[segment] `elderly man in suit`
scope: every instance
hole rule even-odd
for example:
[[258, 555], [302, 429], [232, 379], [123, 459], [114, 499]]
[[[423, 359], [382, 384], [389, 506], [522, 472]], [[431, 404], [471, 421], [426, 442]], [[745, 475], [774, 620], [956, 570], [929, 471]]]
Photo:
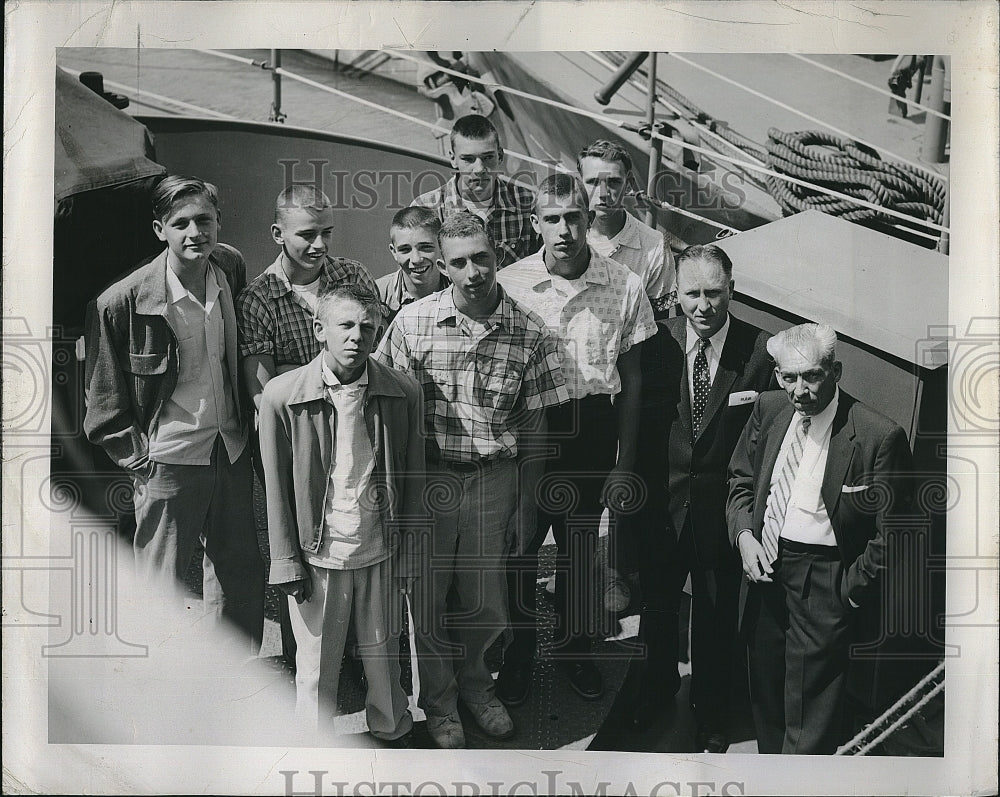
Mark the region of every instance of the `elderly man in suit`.
[[739, 558], [730, 547], [725, 512], [728, 492], [727, 465], [759, 392], [774, 388], [772, 364], [766, 350], [767, 333], [733, 316], [728, 309], [734, 291], [733, 266], [725, 251], [714, 244], [687, 247], [676, 260], [678, 297], [683, 316], [665, 320], [644, 354], [643, 370], [647, 373], [644, 407], [646, 428], [651, 431], [642, 468], [651, 494], [637, 525], [640, 531], [640, 582], [643, 599], [639, 637], [646, 647], [646, 659], [635, 663], [632, 676], [640, 681], [631, 720], [639, 727], [647, 725], [669, 705], [679, 686], [677, 635], [678, 606], [688, 573], [692, 584], [692, 669], [691, 702], [695, 705], [699, 751], [724, 752], [728, 746], [729, 713], [732, 700], [740, 569]]
[[741, 591], [740, 624], [748, 639], [751, 700], [760, 753], [831, 754], [845, 737], [844, 708], [850, 645], [860, 630], [879, 620], [880, 583], [887, 565], [886, 528], [906, 511], [910, 451], [906, 435], [897, 424], [838, 389], [843, 366], [835, 357], [836, 334], [829, 325], [805, 324], [781, 332], [767, 343], [784, 396], [776, 391], [761, 395], [731, 459], [727, 514], [732, 545], [739, 550], [746, 578]]

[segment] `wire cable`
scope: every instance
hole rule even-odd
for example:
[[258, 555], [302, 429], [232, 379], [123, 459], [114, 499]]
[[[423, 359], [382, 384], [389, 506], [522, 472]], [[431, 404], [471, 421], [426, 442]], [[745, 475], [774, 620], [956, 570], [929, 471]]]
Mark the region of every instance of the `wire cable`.
[[837, 75], [845, 79], [884, 95], [899, 102], [903, 102], [910, 106], [923, 110], [928, 113], [946, 120], [951, 120], [951, 116], [905, 97], [895, 94], [890, 90], [869, 83], [830, 66], [826, 65], [802, 55], [794, 53], [786, 53], [791, 57], [812, 65], [818, 68]]
[[915, 169], [928, 173], [941, 180], [948, 181], [947, 176], [937, 173], [925, 166], [905, 159], [886, 149], [851, 134], [829, 123], [810, 115], [759, 91], [736, 81], [675, 53], [666, 54], [687, 65], [711, 75], [718, 79], [787, 110], [837, 133], [837, 134], [861, 143]]

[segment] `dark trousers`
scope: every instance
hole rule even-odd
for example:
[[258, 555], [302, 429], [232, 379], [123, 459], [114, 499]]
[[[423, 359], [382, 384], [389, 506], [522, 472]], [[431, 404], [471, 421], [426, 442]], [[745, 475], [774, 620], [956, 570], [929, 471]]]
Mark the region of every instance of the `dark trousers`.
[[556, 606], [558, 621], [552, 654], [569, 659], [586, 654], [599, 625], [596, 607], [593, 565], [602, 513], [601, 494], [604, 483], [617, 458], [617, 414], [607, 396], [591, 396], [547, 409], [548, 443], [557, 449], [557, 454], [546, 463], [546, 472], [538, 487], [538, 518], [535, 534], [523, 556], [510, 556], [507, 567], [508, 601], [512, 638], [505, 654], [505, 660], [527, 661], [534, 657], [536, 644], [536, 586], [538, 571], [538, 552], [551, 526], [558, 550], [556, 569]]
[[[296, 660], [297, 645], [292, 628], [288, 602], [283, 594], [277, 599], [279, 625], [282, 647], [282, 657], [290, 664], [294, 664]], [[265, 488], [265, 479], [259, 444], [259, 438], [256, 430], [251, 432], [250, 443], [252, 445], [253, 469], [259, 483], [259, 488], [263, 492]]]
[[837, 548], [830, 546], [812, 546], [781, 540], [772, 584], [756, 585], [760, 599], [760, 610], [748, 641], [751, 702], [760, 753], [809, 754], [832, 754], [844, 739], [845, 676], [848, 660], [850, 610], [841, 603], [840, 586], [844, 570]]
[[[691, 677], [690, 696], [700, 726], [705, 729], [725, 732], [728, 727], [738, 655], [737, 635], [738, 602], [742, 570], [735, 555], [707, 569], [698, 561], [690, 523], [685, 523], [665, 570], [660, 573], [659, 580], [664, 582], [668, 593], [666, 600], [670, 621], [672, 655], [667, 664], [673, 671], [677, 661], [677, 627], [678, 611], [686, 579], [690, 574], [692, 591], [691, 610]], [[649, 580], [641, 582], [644, 592]]]
[[206, 612], [226, 619], [251, 638], [258, 648], [262, 637], [265, 577], [252, 509], [252, 477], [251, 456], [248, 448], [231, 464], [220, 435], [216, 440], [209, 465], [183, 465], [154, 462], [148, 479], [136, 482], [134, 499], [137, 527], [134, 543], [135, 560], [139, 574], [149, 580], [184, 583], [193, 558], [202, 551], [203, 596]]

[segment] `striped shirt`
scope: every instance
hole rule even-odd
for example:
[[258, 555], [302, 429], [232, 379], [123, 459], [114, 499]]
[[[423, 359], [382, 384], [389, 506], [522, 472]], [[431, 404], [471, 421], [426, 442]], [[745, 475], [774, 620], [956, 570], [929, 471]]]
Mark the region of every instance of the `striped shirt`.
[[[495, 245], [498, 270], [532, 254], [541, 247], [541, 239], [532, 226], [530, 218], [533, 211], [534, 197], [531, 191], [510, 181], [498, 178], [494, 199], [486, 213], [488, 226]], [[469, 209], [457, 189], [457, 175], [453, 177], [442, 186], [416, 197], [410, 205], [436, 209], [442, 221], [449, 215]]]
[[[277, 367], [288, 365], [301, 366], [311, 361], [319, 354], [321, 347], [313, 332], [313, 312], [304, 298], [295, 292], [282, 267], [280, 255], [269, 267], [245, 287], [236, 300], [237, 319], [241, 334], [240, 355], [271, 355]], [[378, 292], [374, 282], [365, 267], [353, 260], [328, 257], [322, 267], [319, 290], [323, 291], [328, 285], [355, 283], [366, 287], [377, 296]]]
[[434, 437], [428, 439], [428, 457], [432, 460], [466, 462], [518, 455], [517, 426], [511, 421], [517, 412], [557, 405], [569, 400], [555, 344], [542, 322], [502, 294], [497, 310], [481, 323], [456, 310], [451, 287], [401, 308], [374, 355], [377, 361], [413, 375], [423, 388], [426, 428]]
[[653, 336], [656, 332], [651, 306], [638, 276], [620, 263], [600, 255], [591, 248], [588, 268], [577, 280], [568, 280], [549, 274], [543, 259], [544, 249], [498, 273], [498, 281], [514, 301], [540, 316], [559, 342], [563, 370], [571, 399], [576, 399], [595, 394], [617, 394], [622, 388], [617, 366], [618, 358], [633, 346]]

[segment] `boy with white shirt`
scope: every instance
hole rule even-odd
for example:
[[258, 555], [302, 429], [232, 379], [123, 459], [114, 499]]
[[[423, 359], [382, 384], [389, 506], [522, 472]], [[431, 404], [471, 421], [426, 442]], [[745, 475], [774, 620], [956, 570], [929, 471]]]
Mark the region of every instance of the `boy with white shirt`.
[[263, 630], [264, 579], [252, 512], [252, 477], [245, 410], [239, 399], [237, 368], [237, 333], [233, 297], [245, 280], [245, 264], [239, 251], [218, 242], [220, 216], [216, 186], [195, 178], [168, 175], [151, 194], [154, 234], [167, 245], [162, 253], [100, 294], [88, 322], [85, 430], [89, 438], [134, 479], [136, 525], [134, 547], [137, 569], [146, 579], [183, 583], [193, 558], [201, 552], [205, 611], [229, 620], [258, 644]]
[[412, 524], [421, 518], [424, 462], [421, 389], [412, 378], [367, 359], [383, 321], [380, 299], [360, 285], [341, 285], [320, 293], [313, 328], [323, 352], [308, 364], [270, 380], [261, 394], [260, 441], [265, 473], [271, 560], [269, 580], [286, 594], [296, 641], [296, 714], [310, 729], [333, 718], [336, 708], [341, 661], [352, 620], [368, 685], [366, 703], [369, 732], [392, 746], [408, 746], [412, 722], [400, 681], [398, 642], [402, 615], [396, 565], [397, 553]]

